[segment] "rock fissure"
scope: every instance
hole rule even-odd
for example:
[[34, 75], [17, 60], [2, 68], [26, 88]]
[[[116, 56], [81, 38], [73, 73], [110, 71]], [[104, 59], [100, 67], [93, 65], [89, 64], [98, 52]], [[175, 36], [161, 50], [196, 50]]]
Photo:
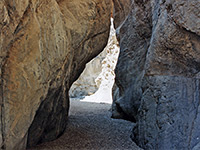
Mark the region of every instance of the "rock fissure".
[[31, 0], [29, 0], [29, 3], [24, 12], [22, 16], [19, 20], [19, 22], [15, 29], [13, 33], [15, 35], [20, 32], [20, 30], [24, 29], [23, 28], [23, 24], [22, 26], [24, 17], [28, 16], [28, 12], [29, 14], [31, 10], [32, 1], [31, 3]]

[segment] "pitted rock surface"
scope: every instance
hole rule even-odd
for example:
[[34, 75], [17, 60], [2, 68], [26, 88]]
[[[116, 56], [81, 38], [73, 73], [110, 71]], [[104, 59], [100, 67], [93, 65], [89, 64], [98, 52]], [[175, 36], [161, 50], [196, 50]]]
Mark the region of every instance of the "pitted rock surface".
[[68, 91], [71, 85], [78, 77], [85, 67], [85, 64], [101, 52], [106, 45], [109, 35], [111, 8], [111, 0], [72, 0], [32, 0], [12, 1], [2, 0], [0, 3], [0, 106], [0, 143], [1, 149], [5, 149], [10, 150], [15, 149], [25, 149], [26, 145], [31, 146], [36, 144], [54, 139], [61, 135], [65, 128], [66, 124], [69, 105], [68, 95]]

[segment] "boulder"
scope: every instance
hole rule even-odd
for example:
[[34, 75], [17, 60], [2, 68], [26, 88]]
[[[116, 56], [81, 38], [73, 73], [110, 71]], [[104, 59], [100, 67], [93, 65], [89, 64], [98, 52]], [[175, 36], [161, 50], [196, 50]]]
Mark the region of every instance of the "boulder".
[[[199, 126], [200, 120], [200, 107], [199, 103], [200, 95], [199, 91], [200, 79], [200, 28], [200, 5], [199, 1], [193, 0], [188, 1], [186, 0], [132, 0], [129, 6], [122, 0], [115, 0], [115, 8], [118, 12], [114, 14], [118, 36], [120, 44], [120, 54], [118, 63], [115, 71], [116, 75], [114, 95], [115, 104], [113, 117], [122, 118], [136, 122], [135, 126], [132, 133], [132, 138], [138, 145], [146, 150], [167, 150], [171, 149], [175, 150], [198, 149], [200, 144], [200, 130]], [[128, 13], [118, 11], [119, 9], [127, 7]], [[126, 13], [126, 17], [121, 17]], [[119, 8], [119, 6], [124, 6]]]
[[85, 64], [101, 52], [106, 45], [109, 35], [111, 7], [111, 0], [72, 0], [44, 0], [40, 1], [36, 0], [4, 1], [0, 1], [0, 143], [1, 149], [5, 149], [10, 150], [25, 149], [26, 145], [31, 146], [54, 139], [62, 134], [66, 126], [69, 104], [68, 90], [72, 84], [79, 76], [85, 67]]

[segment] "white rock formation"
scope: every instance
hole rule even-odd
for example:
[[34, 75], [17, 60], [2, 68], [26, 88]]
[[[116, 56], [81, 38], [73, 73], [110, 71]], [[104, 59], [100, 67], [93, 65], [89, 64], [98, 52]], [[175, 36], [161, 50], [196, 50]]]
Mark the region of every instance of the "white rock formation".
[[95, 81], [95, 80], [101, 72], [102, 71], [102, 67], [101, 63], [105, 57], [106, 55], [106, 51], [104, 48], [104, 51], [88, 63], [87, 62], [86, 67], [76, 82], [75, 81], [70, 89], [69, 94], [71, 98], [79, 97], [80, 98], [84, 96], [93, 94], [97, 91], [98, 87]]
[[[118, 59], [119, 53], [119, 46], [118, 41], [117, 41], [114, 27], [112, 22], [111, 27], [110, 35], [108, 43], [104, 51], [106, 51], [106, 57], [102, 62], [102, 70], [98, 77], [97, 77], [95, 81], [97, 86], [99, 88], [96, 93], [90, 96], [86, 96], [82, 101], [92, 102], [103, 103], [112, 103], [112, 89], [114, 82], [115, 75], [114, 70]], [[113, 19], [110, 21], [113, 22]]]

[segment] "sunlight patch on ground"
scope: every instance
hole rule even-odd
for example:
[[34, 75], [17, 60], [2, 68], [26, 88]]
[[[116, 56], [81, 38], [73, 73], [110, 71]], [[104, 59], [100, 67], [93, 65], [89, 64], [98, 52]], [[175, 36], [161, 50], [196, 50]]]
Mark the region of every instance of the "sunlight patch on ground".
[[84, 99], [80, 100], [84, 102], [101, 103], [105, 103], [112, 104], [112, 99], [111, 90], [107, 88], [100, 88], [96, 93], [90, 96], [86, 96]]

